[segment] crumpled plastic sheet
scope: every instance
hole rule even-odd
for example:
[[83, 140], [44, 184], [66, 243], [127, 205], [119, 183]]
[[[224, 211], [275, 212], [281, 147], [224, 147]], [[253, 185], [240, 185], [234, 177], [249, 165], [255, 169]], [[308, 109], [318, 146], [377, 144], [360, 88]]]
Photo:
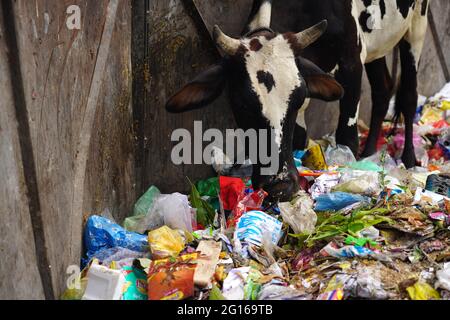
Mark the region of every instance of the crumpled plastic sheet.
[[314, 231], [317, 220], [317, 216], [313, 208], [314, 203], [313, 202], [309, 195], [302, 191], [300, 191], [291, 202], [278, 203], [278, 206], [281, 212], [281, 215], [284, 221], [288, 223], [292, 228], [296, 234], [305, 233], [311, 233]]
[[436, 272], [436, 276], [438, 280], [435, 286], [438, 288], [442, 288], [446, 290], [450, 291], [450, 261], [449, 263], [445, 263], [443, 269], [440, 270]]
[[353, 153], [349, 147], [348, 146], [340, 145], [335, 146], [337, 147], [332, 147], [330, 144], [327, 149], [325, 153], [325, 158], [328, 165], [331, 166], [344, 165], [348, 163], [351, 163], [356, 161], [356, 159]]
[[122, 227], [110, 221], [110, 220], [100, 216], [93, 215], [87, 221], [84, 234], [84, 241], [87, 252], [86, 253], [86, 259], [82, 259], [82, 265], [86, 265], [97, 252], [108, 248], [119, 247], [128, 249], [133, 251], [144, 252], [148, 252], [148, 241], [146, 236], [133, 232], [127, 231]]
[[338, 184], [340, 180], [340, 174], [338, 173], [326, 173], [316, 178], [316, 179], [313, 185], [311, 186], [310, 191], [311, 196], [313, 199], [317, 199], [320, 195], [325, 194], [331, 192], [332, 188]]
[[264, 285], [258, 295], [258, 300], [307, 300], [311, 299], [311, 296], [305, 294], [295, 289], [288, 286], [285, 286], [269, 283]]
[[273, 244], [277, 244], [281, 237], [282, 233], [282, 223], [275, 218], [261, 211], [251, 211], [244, 214], [238, 221], [234, 235], [235, 242], [240, 240], [246, 242], [251, 243], [258, 246], [261, 246], [263, 237], [269, 236]]
[[332, 188], [333, 191], [338, 191], [350, 193], [371, 196], [378, 195], [381, 191], [379, 176], [378, 172], [366, 171], [351, 170], [346, 170], [341, 174], [340, 183]]
[[240, 268], [234, 269], [230, 271], [226, 279], [224, 280], [223, 285], [222, 293], [224, 297], [228, 300], [243, 300], [245, 292], [244, 293], [245, 282], [250, 272], [251, 267], [242, 267]]
[[368, 198], [360, 195], [353, 194], [342, 192], [334, 192], [320, 195], [316, 200], [316, 204], [315, 209], [317, 211], [337, 211], [342, 209], [350, 205], [360, 202], [368, 202], [369, 200]]
[[117, 247], [112, 247], [114, 248], [109, 248], [101, 250], [94, 254], [92, 258], [97, 258], [102, 265], [108, 266], [114, 261], [118, 267], [122, 267], [122, 265], [126, 265], [130, 262], [132, 263], [134, 259], [143, 257], [148, 255], [148, 253], [139, 252], [130, 250], [125, 248]]
[[192, 209], [190, 206], [189, 201], [187, 196], [179, 193], [175, 193], [167, 195], [162, 195], [157, 199], [154, 207], [154, 211], [159, 213], [158, 215], [162, 216], [164, 221], [164, 225], [165, 225], [173, 229], [177, 229], [184, 230], [189, 232], [193, 232], [193, 222], [195, 222], [195, 218], [192, 213], [193, 213]]

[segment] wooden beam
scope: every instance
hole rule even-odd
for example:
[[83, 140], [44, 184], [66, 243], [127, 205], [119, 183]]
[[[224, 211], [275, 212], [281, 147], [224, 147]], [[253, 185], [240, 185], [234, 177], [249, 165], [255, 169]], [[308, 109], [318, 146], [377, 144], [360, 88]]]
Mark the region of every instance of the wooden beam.
[[112, 36], [115, 25], [118, 5], [120, 0], [110, 0], [107, 9], [106, 17], [100, 42], [97, 53], [96, 61], [92, 78], [85, 112], [76, 150], [74, 185], [72, 200], [71, 212], [69, 216], [69, 222], [71, 226], [71, 236], [70, 257], [78, 257], [81, 253], [82, 225], [84, 189], [86, 178], [86, 170], [94, 122], [98, 104], [99, 96], [111, 43]]
[[[51, 300], [55, 299], [50, 270], [49, 255], [44, 232], [44, 227], [40, 201], [36, 170], [35, 156], [33, 150], [30, 127], [28, 121], [29, 117], [26, 102], [24, 85], [20, 60], [16, 25], [17, 27], [16, 16], [13, 7], [13, 0], [5, 0], [2, 2], [3, 10], [3, 18], [6, 30], [6, 42], [10, 53], [9, 58], [9, 63], [16, 119], [18, 124], [19, 140], [20, 149], [25, 182], [29, 200], [28, 203], [35, 245], [37, 264], [43, 287], [45, 298]], [[8, 259], [8, 257], [3, 257], [3, 259]]]

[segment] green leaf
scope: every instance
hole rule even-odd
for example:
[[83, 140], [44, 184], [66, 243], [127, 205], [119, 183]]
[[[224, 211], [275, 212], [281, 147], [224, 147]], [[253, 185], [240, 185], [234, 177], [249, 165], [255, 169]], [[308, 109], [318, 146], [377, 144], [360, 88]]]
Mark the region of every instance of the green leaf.
[[188, 180], [191, 185], [191, 191], [189, 199], [192, 207], [197, 209], [197, 222], [203, 225], [205, 228], [213, 224], [215, 215], [215, 211], [213, 207], [206, 201], [202, 199], [197, 189], [194, 184], [193, 185], [189, 179]]
[[361, 222], [357, 221], [359, 222], [354, 222], [349, 224], [347, 229], [348, 231], [349, 232], [355, 234], [360, 231], [366, 228], [366, 227], [365, 223]]

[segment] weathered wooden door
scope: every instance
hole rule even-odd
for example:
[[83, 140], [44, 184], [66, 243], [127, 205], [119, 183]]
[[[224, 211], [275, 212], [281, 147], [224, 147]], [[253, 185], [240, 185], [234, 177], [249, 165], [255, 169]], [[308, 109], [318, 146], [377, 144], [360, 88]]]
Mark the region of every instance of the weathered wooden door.
[[134, 154], [132, 126], [131, 83], [131, 2], [127, 0], [17, 0], [0, 1], [0, 176], [3, 181], [0, 185], [0, 249], [2, 260], [0, 267], [0, 298], [58, 298], [66, 286], [68, 265], [79, 265], [82, 241], [82, 226], [84, 218], [109, 207], [118, 221], [130, 212], [130, 207], [135, 200], [134, 189]]

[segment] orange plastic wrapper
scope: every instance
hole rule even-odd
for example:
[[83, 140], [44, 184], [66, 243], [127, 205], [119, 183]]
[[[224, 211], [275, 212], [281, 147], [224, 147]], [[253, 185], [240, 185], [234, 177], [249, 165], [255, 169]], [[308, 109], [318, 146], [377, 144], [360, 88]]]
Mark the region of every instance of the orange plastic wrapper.
[[148, 300], [182, 300], [194, 296], [194, 274], [196, 265], [194, 260], [199, 256], [196, 254], [191, 254], [182, 256], [176, 259], [166, 259], [152, 262], [148, 272]]

